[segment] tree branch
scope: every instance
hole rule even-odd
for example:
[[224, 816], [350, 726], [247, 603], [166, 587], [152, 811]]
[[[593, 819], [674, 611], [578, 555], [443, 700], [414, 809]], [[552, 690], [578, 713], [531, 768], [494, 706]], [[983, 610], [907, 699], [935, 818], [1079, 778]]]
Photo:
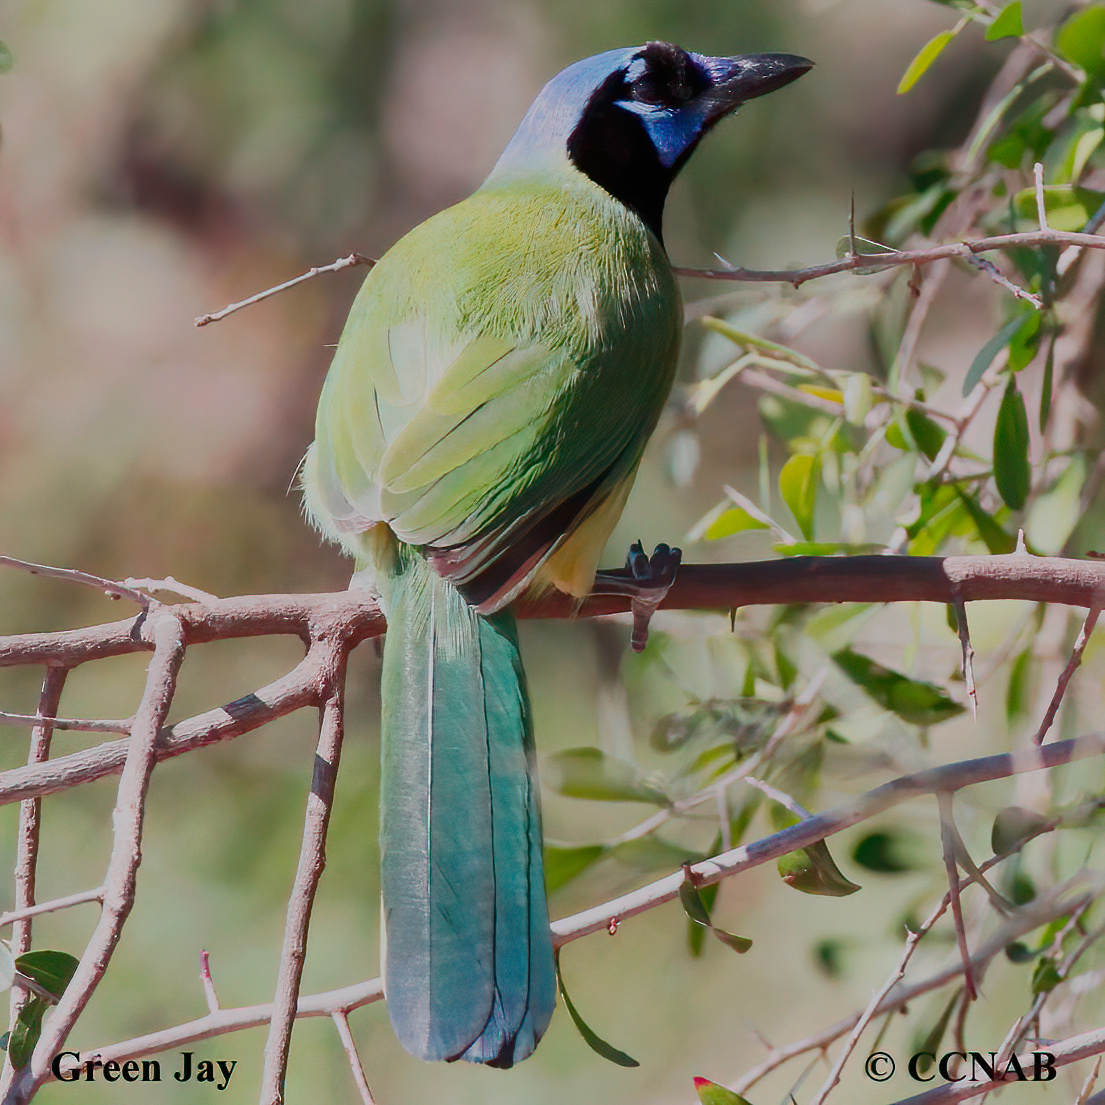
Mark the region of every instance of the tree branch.
[[889, 250], [872, 253], [855, 253], [835, 261], [796, 270], [753, 270], [737, 267], [717, 270], [676, 267], [674, 271], [681, 276], [720, 281], [774, 283], [786, 283], [796, 288], [809, 281], [838, 273], [860, 270], [870, 271], [910, 265], [922, 266], [938, 261], [957, 257], [972, 260], [979, 253], [1028, 247], [1059, 246], [1105, 249], [1105, 236], [1074, 232], [1064, 232], [1045, 228], [1037, 230], [934, 245], [912, 250]]
[[324, 658], [326, 696], [320, 707], [320, 734], [315, 757], [313, 783], [308, 797], [300, 859], [289, 904], [272, 1020], [265, 1050], [265, 1061], [260, 1098], [261, 1105], [281, 1105], [284, 1099], [284, 1082], [303, 966], [306, 956], [308, 927], [316, 890], [325, 865], [325, 841], [335, 788], [343, 735], [343, 691], [346, 655], [339, 641], [326, 648]]
[[30, 1062], [19, 1073], [4, 1098], [4, 1105], [18, 1105], [29, 1100], [44, 1081], [51, 1077], [51, 1062], [106, 971], [124, 924], [133, 905], [147, 793], [152, 772], [157, 761], [155, 743], [172, 702], [177, 677], [185, 649], [180, 623], [171, 613], [160, 613], [154, 621], [155, 654], [149, 669], [145, 690], [138, 710], [119, 787], [113, 818], [114, 840], [105, 878], [102, 913], [73, 977], [57, 1005], [47, 1017]]

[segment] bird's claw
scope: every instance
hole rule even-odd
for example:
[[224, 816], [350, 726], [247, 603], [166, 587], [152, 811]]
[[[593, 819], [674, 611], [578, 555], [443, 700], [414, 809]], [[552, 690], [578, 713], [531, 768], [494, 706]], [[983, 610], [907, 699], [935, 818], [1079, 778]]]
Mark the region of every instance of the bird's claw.
[[675, 578], [681, 562], [681, 550], [662, 543], [656, 546], [651, 557], [646, 556], [642, 544], [639, 540], [631, 545], [626, 560], [626, 567], [633, 577], [633, 588], [630, 592], [633, 621], [631, 644], [635, 652], [643, 651], [647, 643], [649, 626], [652, 615], [666, 596]]

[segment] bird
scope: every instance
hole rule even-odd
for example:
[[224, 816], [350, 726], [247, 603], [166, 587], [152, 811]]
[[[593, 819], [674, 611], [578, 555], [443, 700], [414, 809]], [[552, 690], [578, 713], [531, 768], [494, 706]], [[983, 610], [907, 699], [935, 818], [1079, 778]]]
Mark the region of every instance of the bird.
[[663, 244], [661, 220], [669, 186], [707, 131], [746, 101], [790, 84], [813, 64], [788, 53], [711, 58], [662, 41], [599, 53], [567, 67], [543, 87], [485, 181], [472, 195], [408, 231], [372, 268], [353, 303], [322, 389], [314, 434], [300, 471], [306, 514], [315, 527], [355, 560], [352, 585], [374, 590], [387, 620], [381, 672], [381, 957], [386, 1002], [394, 1032], [408, 1053], [425, 1060], [466, 1060], [506, 1069], [532, 1053], [554, 1013], [557, 985], [543, 871], [541, 822], [530, 707], [512, 604], [554, 588], [580, 600], [588, 593], [674, 379], [682, 322], [682, 298]]

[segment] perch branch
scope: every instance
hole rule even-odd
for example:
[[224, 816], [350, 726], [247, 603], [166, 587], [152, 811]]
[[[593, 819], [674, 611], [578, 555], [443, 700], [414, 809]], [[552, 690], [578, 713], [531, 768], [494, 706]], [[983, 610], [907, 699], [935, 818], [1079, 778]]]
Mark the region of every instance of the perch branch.
[[716, 270], [676, 267], [674, 271], [680, 276], [722, 281], [772, 283], [787, 283], [796, 288], [809, 281], [838, 273], [859, 270], [878, 270], [903, 266], [920, 266], [955, 257], [971, 260], [978, 253], [1028, 247], [1059, 246], [1105, 249], [1105, 236], [1075, 232], [1063, 232], [1046, 228], [1030, 231], [934, 245], [912, 250], [890, 250], [869, 254], [855, 253], [835, 261], [796, 270], [753, 270], [737, 267]]

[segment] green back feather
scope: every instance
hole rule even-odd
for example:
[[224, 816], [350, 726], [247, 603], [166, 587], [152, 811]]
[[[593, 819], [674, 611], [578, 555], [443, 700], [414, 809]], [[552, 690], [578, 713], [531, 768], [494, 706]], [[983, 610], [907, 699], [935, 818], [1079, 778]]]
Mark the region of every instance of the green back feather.
[[592, 486], [604, 496], [633, 474], [672, 385], [681, 324], [680, 295], [662, 247], [637, 216], [566, 164], [560, 174], [486, 188], [417, 227], [391, 249], [369, 275], [351, 311], [320, 401], [315, 442], [305, 472], [308, 509], [322, 529], [359, 554], [358, 531], [375, 521], [385, 521], [401, 540], [431, 550], [464, 548], [469, 554], [449, 578], [462, 585], [509, 550], [524, 519], [553, 508]]

